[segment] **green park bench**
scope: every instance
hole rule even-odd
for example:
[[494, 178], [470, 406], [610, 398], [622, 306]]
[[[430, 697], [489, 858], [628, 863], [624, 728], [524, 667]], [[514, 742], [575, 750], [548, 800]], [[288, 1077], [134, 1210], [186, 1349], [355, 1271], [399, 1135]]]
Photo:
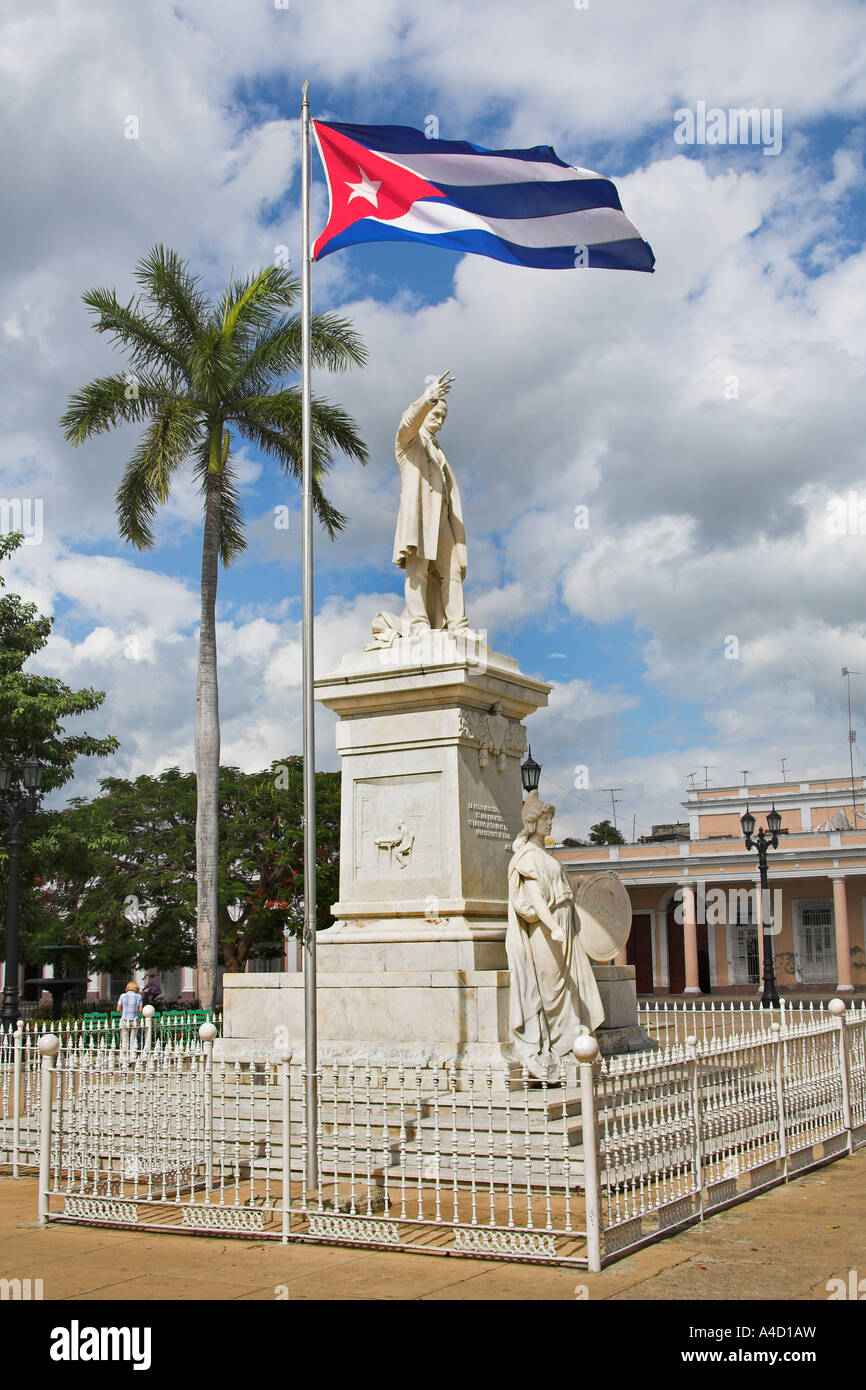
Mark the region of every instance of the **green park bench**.
[[82, 1014], [82, 1029], [87, 1035], [96, 1032], [101, 1032], [117, 1028], [119, 1021], [119, 1015], [114, 1015], [103, 1012], [92, 1012]]
[[[155, 1014], [153, 1018], [153, 1037], [165, 1042], [172, 1041], [197, 1041], [199, 1027], [212, 1019], [212, 1015], [202, 1009], [185, 1010], [181, 1009], [174, 1010], [170, 1009]], [[115, 1033], [119, 1028], [120, 1018], [119, 1013], [90, 1012], [82, 1015], [82, 1031], [87, 1035]], [[139, 1021], [143, 1031], [144, 1020], [139, 1016]]]
[[166, 1010], [154, 1016], [154, 1036], [161, 1036], [166, 1041], [188, 1041], [197, 1039], [199, 1026], [209, 1020], [209, 1013], [201, 1008], [192, 1010]]

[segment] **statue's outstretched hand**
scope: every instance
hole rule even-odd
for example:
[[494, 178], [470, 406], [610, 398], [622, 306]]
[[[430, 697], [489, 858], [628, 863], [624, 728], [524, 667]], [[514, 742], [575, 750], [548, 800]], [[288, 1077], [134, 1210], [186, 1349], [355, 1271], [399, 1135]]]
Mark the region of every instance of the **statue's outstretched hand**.
[[557, 927], [551, 933], [552, 939], [561, 944], [565, 944], [565, 933], [561, 928]]
[[436, 380], [429, 385], [425, 393], [426, 399], [433, 404], [437, 402], [447, 395], [454, 383], [455, 377], [447, 370], [436, 378]]

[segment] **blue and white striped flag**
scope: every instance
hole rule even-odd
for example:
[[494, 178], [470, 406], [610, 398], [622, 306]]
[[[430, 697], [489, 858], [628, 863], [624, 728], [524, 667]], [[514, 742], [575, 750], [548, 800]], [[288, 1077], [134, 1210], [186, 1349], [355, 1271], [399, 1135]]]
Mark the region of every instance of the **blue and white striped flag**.
[[328, 224], [314, 245], [314, 260], [347, 246], [370, 241], [414, 241], [531, 267], [562, 269], [585, 267], [653, 271], [653, 251], [622, 210], [615, 184], [594, 172], [565, 164], [550, 147], [492, 151], [468, 142], [428, 139], [421, 131], [399, 126], [368, 126], [316, 121], [312, 122], [329, 184], [330, 208]]

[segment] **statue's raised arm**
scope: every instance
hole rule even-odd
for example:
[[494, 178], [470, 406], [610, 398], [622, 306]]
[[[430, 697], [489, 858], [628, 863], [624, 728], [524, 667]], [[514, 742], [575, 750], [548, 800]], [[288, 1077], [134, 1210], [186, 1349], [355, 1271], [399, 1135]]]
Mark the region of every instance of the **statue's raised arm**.
[[[397, 449], [404, 449], [415, 439], [430, 414], [442, 402], [454, 383], [454, 376], [447, 370], [429, 384], [424, 393], [407, 408], [401, 419], [397, 434]], [[434, 429], [439, 429], [437, 424]]]

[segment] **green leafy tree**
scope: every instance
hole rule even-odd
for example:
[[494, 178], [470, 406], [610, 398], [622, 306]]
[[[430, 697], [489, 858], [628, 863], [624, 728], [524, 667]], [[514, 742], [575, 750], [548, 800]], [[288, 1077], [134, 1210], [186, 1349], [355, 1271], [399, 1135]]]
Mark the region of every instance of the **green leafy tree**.
[[[130, 370], [94, 380], [73, 396], [60, 423], [70, 444], [77, 445], [102, 432], [129, 423], [145, 425], [116, 492], [120, 535], [142, 550], [154, 545], [152, 523], [159, 506], [167, 501], [176, 473], [189, 465], [201, 487], [204, 514], [195, 739], [197, 790], [197, 936], [199, 991], [204, 1005], [213, 1003], [218, 939], [219, 730], [215, 610], [219, 564], [228, 565], [246, 546], [236, 467], [237, 443], [244, 440], [276, 459], [286, 473], [299, 479], [302, 466], [301, 391], [284, 383], [301, 369], [301, 316], [297, 311], [300, 283], [285, 267], [272, 266], [230, 283], [217, 304], [210, 303], [186, 263], [174, 252], [158, 245], [134, 267], [141, 294], [124, 304], [109, 290], [93, 290], [82, 296], [100, 333], [107, 333], [125, 356]], [[332, 540], [347, 521], [325, 496], [322, 483], [338, 452], [364, 464], [368, 454], [348, 413], [318, 396], [312, 400], [312, 503], [323, 526]], [[348, 320], [326, 313], [313, 316], [312, 366], [337, 372], [365, 363], [365, 350]]]
[[[112, 736], [96, 737], [84, 731], [67, 732], [67, 721], [98, 710], [105, 699], [104, 693], [90, 688], [74, 690], [56, 677], [24, 671], [25, 663], [47, 645], [54, 620], [40, 613], [34, 604], [5, 591], [5, 582], [0, 575], [0, 760], [16, 768], [32, 753], [44, 766], [42, 790], [47, 793], [63, 786], [73, 777], [76, 760], [81, 757], [103, 757], [115, 753], [119, 742]], [[46, 843], [61, 815], [55, 811], [40, 811], [26, 819], [21, 868], [20, 938], [24, 960], [38, 961], [45, 945], [69, 941], [64, 920], [50, 910], [45, 861]], [[0, 923], [6, 928], [8, 853], [5, 834], [0, 837]], [[0, 562], [6, 559], [23, 543], [21, 534], [0, 535]]]
[[76, 940], [89, 945], [91, 969], [119, 973], [141, 964], [167, 970], [195, 962], [195, 827], [196, 797], [194, 776], [170, 769], [159, 777], [142, 776], [134, 780], [107, 778], [100, 783], [100, 794], [91, 801], [74, 799], [47, 839], [45, 860], [49, 874], [50, 907], [67, 922]]
[[620, 845], [626, 843], [622, 833], [608, 820], [604, 820], [593, 825], [589, 832], [589, 844], [594, 845]]
[[[196, 914], [196, 777], [173, 768], [155, 777], [103, 779], [100, 794], [91, 801], [77, 800], [55, 822], [45, 847], [46, 874], [50, 876], [49, 900], [42, 909], [65, 922], [68, 939], [90, 944], [91, 968], [102, 971], [124, 971], [136, 963], [168, 970], [194, 962]], [[298, 934], [303, 925], [302, 759], [291, 758], [253, 775], [228, 766], [220, 769], [220, 853], [217, 915], [223, 964], [231, 971], [241, 971], [252, 956], [271, 954], [284, 933]], [[317, 906], [319, 927], [331, 924], [329, 906], [338, 896], [340, 814], [340, 774], [320, 773], [317, 777]], [[228, 908], [237, 905], [236, 922]]]

